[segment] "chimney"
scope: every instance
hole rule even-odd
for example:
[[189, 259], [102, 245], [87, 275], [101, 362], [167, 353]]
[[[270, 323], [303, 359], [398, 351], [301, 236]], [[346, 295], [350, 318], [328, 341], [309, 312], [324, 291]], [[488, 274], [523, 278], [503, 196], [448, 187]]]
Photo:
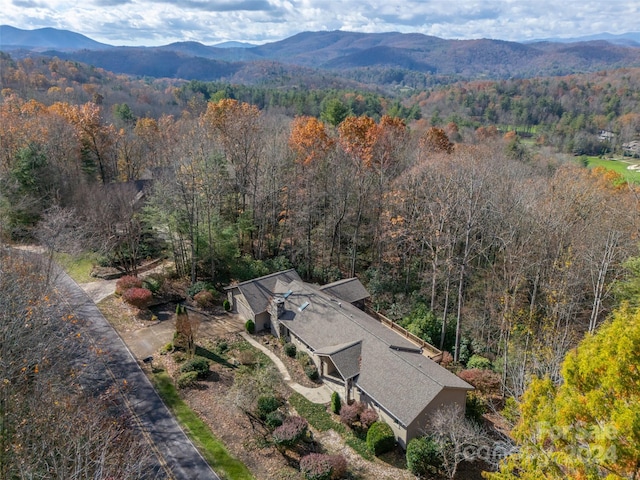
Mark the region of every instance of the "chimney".
[[279, 318], [284, 314], [285, 308], [285, 299], [281, 296], [274, 296], [271, 300], [269, 307], [270, 318], [271, 326], [271, 333], [275, 336], [280, 337], [280, 329]]

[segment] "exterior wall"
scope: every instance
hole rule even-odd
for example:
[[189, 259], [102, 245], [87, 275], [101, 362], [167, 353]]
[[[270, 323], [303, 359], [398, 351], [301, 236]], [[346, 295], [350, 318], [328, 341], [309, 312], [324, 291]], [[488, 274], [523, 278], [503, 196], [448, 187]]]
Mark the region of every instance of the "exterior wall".
[[355, 389], [355, 400], [361, 402], [374, 409], [378, 413], [380, 421], [383, 421], [390, 426], [394, 434], [399, 445], [405, 450], [408, 442], [407, 431], [405, 427], [398, 422], [395, 418], [391, 416], [383, 409], [371, 398], [359, 389]]
[[462, 408], [462, 412], [464, 412], [466, 401], [466, 391], [459, 389], [448, 389], [444, 388], [434, 399], [421, 413], [407, 428], [407, 441], [424, 434], [425, 427], [429, 424], [430, 415], [440, 408], [453, 403], [457, 404]]
[[243, 322], [249, 319], [255, 320], [255, 316], [242, 294], [239, 293], [234, 295], [234, 311], [236, 311], [241, 318], [242, 318]]
[[263, 312], [256, 315], [255, 316], [255, 331], [258, 332], [264, 330], [265, 330], [266, 327], [270, 325], [271, 317], [271, 315], [267, 312]]

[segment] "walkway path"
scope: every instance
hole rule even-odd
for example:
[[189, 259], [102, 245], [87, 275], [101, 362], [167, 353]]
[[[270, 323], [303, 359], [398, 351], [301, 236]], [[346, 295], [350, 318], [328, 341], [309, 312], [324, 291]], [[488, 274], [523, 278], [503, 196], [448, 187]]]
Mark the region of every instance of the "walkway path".
[[320, 387], [312, 388], [306, 387], [293, 381], [284, 363], [270, 350], [261, 344], [245, 332], [241, 332], [241, 334], [247, 341], [267, 355], [274, 363], [280, 372], [284, 380], [292, 389], [306, 397], [311, 402], [320, 404], [329, 403], [331, 399], [332, 390], [324, 384]]

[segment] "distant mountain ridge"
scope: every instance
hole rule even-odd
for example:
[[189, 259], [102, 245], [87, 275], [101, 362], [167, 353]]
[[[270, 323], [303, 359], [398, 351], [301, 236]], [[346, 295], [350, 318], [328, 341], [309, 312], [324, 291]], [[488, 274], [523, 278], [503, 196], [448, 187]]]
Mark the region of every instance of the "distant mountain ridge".
[[[440, 75], [467, 78], [502, 78], [579, 73], [615, 68], [640, 66], [640, 43], [637, 47], [628, 33], [625, 44], [616, 36], [616, 41], [596, 40], [573, 42], [549, 42], [522, 43], [487, 39], [465, 40], [449, 40], [417, 33], [404, 34], [396, 32], [368, 33], [337, 31], [303, 32], [279, 41], [255, 46], [233, 43], [211, 46], [196, 42], [179, 42], [157, 47], [117, 47], [96, 42], [77, 33], [54, 29], [22, 30], [0, 25], [0, 49], [7, 51], [32, 51], [47, 55], [83, 62], [119, 73], [200, 80], [227, 80], [236, 77], [239, 72], [248, 72], [249, 81], [262, 81], [270, 75], [290, 75], [294, 72], [324, 71], [347, 78], [360, 77], [371, 69], [416, 72], [425, 75]], [[259, 80], [261, 70], [266, 77]]]
[[86, 49], [97, 50], [112, 48], [112, 46], [92, 40], [84, 35], [70, 31], [51, 28], [43, 28], [32, 30], [24, 30], [6, 25], [0, 25], [0, 50], [8, 50], [23, 49], [34, 50], [53, 49], [65, 51], [70, 50]]

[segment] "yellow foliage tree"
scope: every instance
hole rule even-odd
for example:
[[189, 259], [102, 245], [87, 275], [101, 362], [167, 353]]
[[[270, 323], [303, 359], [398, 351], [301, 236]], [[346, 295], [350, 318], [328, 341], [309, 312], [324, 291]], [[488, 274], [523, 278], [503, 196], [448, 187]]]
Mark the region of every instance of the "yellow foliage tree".
[[530, 479], [636, 479], [640, 474], [640, 309], [631, 309], [625, 306], [617, 311], [595, 334], [590, 334], [566, 356], [562, 369], [563, 384], [556, 386], [548, 378], [534, 380], [523, 397], [521, 408], [521, 420], [512, 433], [519, 450], [506, 458], [498, 473], [485, 473], [485, 478], [493, 480]]

